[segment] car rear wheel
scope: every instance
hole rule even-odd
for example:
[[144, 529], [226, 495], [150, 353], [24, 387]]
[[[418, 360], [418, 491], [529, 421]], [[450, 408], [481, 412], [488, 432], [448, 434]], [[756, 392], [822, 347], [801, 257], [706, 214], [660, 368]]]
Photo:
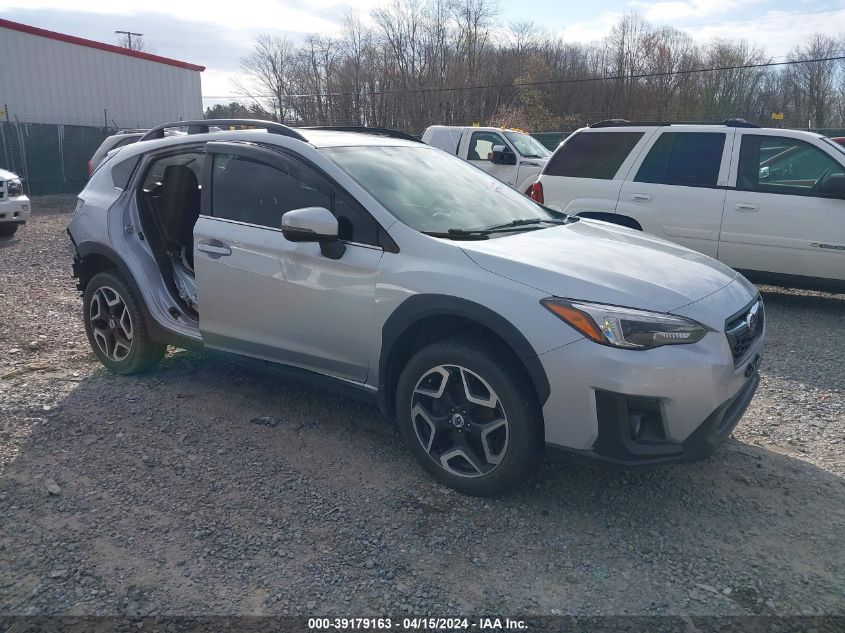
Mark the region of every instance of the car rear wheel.
[[96, 356], [105, 367], [118, 374], [134, 374], [156, 366], [165, 354], [166, 346], [150, 340], [147, 325], [139, 303], [131, 289], [117, 271], [107, 271], [96, 274], [88, 283], [83, 294], [84, 324], [89, 341]]
[[408, 362], [399, 379], [397, 398], [397, 414], [400, 430], [409, 448], [421, 465], [437, 480], [464, 493], [477, 496], [490, 496], [500, 493], [526, 476], [539, 461], [542, 443], [539, 408], [530, 385], [524, 376], [510, 368], [509, 358], [504, 358], [482, 343], [462, 338], [451, 338], [433, 344], [421, 350]]
[[19, 228], [19, 224], [0, 223], [0, 237], [9, 237], [14, 235]]

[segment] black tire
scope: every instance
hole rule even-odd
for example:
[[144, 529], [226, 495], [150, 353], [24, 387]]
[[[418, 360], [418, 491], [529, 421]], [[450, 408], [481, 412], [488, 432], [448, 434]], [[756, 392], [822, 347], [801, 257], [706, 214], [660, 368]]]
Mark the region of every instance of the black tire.
[[[166, 351], [166, 345], [154, 342], [150, 339], [147, 325], [141, 305], [131, 287], [115, 269], [95, 274], [88, 283], [83, 294], [83, 319], [87, 336], [92, 349], [99, 360], [106, 368], [118, 374], [126, 375], [138, 373], [148, 370], [158, 365]], [[104, 340], [95, 338], [94, 327], [92, 320], [92, 304], [97, 296], [98, 306], [104, 294], [97, 294], [102, 291], [112, 297], [112, 291], [119, 296], [130, 319], [131, 339], [123, 336], [120, 351], [110, 356], [101, 346], [110, 347]], [[107, 321], [116, 321], [110, 317]], [[124, 344], [129, 340], [129, 346]]]
[[[495, 343], [489, 344], [466, 337], [451, 337], [427, 346], [415, 354], [404, 367], [398, 382], [396, 398], [398, 427], [410, 451], [428, 473], [436, 480], [468, 495], [485, 497], [500, 494], [516, 483], [526, 478], [542, 459], [542, 426], [540, 409], [533, 389], [527, 377], [515, 368], [512, 357], [495, 350]], [[507, 420], [507, 439], [499, 461], [489, 473], [464, 476], [446, 470], [428, 451], [414, 426], [420, 421], [411, 414], [417, 387], [423, 377], [437, 375], [430, 373], [443, 366], [464, 368], [480, 377], [495, 393]], [[465, 439], [469, 440], [469, 428], [474, 415], [471, 411], [467, 418]], [[450, 450], [444, 449], [441, 456]], [[418, 404], [420, 396], [416, 395]]]
[[18, 229], [20, 224], [0, 223], [0, 237], [10, 237], [14, 235]]

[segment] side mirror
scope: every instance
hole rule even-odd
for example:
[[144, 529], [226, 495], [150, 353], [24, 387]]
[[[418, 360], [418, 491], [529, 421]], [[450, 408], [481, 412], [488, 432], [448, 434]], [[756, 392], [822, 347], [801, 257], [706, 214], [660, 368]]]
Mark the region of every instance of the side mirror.
[[818, 188], [819, 194], [837, 198], [845, 198], [845, 174], [831, 174], [822, 180]]
[[493, 145], [489, 160], [495, 164], [508, 165], [516, 165], [516, 156], [510, 149], [503, 145]]
[[316, 242], [320, 244], [322, 254], [332, 259], [339, 259], [345, 251], [345, 245], [338, 240], [338, 223], [336, 217], [327, 209], [323, 207], [308, 207], [289, 211], [282, 216], [282, 232], [285, 238], [293, 242]]

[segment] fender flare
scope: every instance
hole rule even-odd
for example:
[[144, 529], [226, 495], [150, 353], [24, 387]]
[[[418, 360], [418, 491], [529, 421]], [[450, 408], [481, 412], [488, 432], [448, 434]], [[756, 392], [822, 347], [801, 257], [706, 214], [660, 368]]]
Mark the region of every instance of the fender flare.
[[183, 337], [168, 330], [160, 324], [152, 315], [134, 276], [121, 258], [114, 249], [98, 242], [86, 241], [78, 244], [70, 237], [76, 250], [76, 256], [74, 262], [74, 274], [78, 277], [78, 271], [77, 267], [85, 257], [92, 255], [99, 255], [109, 260], [118, 271], [125, 281], [131, 288], [140, 305], [151, 339], [156, 342], [173, 345], [187, 349], [199, 350], [203, 347], [190, 339]]
[[461, 317], [475, 322], [489, 329], [506, 343], [521, 362], [533, 386], [541, 408], [550, 395], [550, 386], [548, 378], [536, 351], [519, 329], [501, 315], [489, 308], [472, 301], [447, 295], [431, 294], [416, 294], [403, 301], [386, 320], [382, 328], [382, 342], [379, 363], [379, 405], [383, 412], [389, 412], [388, 399], [392, 396], [388, 392], [387, 379], [391, 355], [398, 341], [409, 328], [423, 319], [439, 316]]

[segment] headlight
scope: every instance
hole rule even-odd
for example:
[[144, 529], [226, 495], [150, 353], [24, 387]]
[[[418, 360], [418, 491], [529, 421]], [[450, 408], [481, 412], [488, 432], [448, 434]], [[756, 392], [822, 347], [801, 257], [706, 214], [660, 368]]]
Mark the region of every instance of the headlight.
[[566, 300], [555, 298], [541, 300], [543, 306], [562, 320], [588, 338], [598, 343], [620, 348], [633, 349], [649, 349], [667, 345], [691, 344], [700, 341], [708, 331], [705, 327], [689, 319], [679, 316], [600, 304]]
[[20, 196], [23, 194], [23, 190], [22, 183], [20, 179], [15, 179], [7, 181], [7, 196], [12, 197]]

